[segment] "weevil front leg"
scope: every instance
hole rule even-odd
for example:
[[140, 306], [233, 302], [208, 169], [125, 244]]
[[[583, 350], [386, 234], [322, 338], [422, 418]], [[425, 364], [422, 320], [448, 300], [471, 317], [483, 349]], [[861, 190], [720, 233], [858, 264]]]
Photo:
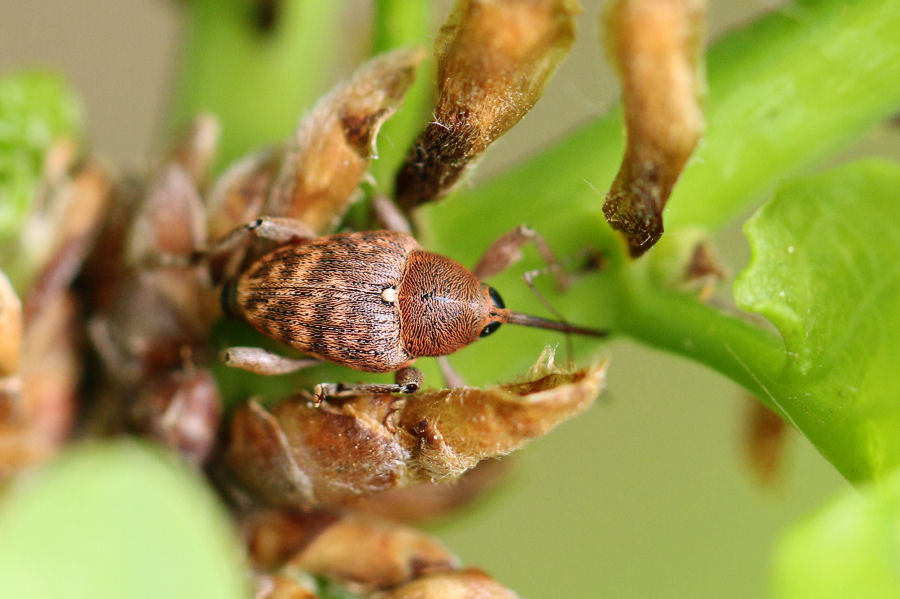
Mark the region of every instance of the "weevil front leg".
[[399, 393], [410, 394], [416, 392], [422, 384], [423, 378], [421, 371], [412, 367], [405, 367], [395, 372], [395, 383], [391, 384], [363, 383], [323, 383], [316, 386], [314, 390], [315, 402], [319, 403], [328, 398], [336, 398], [365, 393]]
[[231, 347], [221, 353], [222, 360], [228, 366], [238, 368], [263, 375], [277, 375], [290, 373], [321, 363], [315, 359], [295, 359], [282, 356], [257, 347]]
[[556, 280], [558, 289], [562, 291], [566, 289], [569, 282], [555, 254], [540, 234], [526, 225], [520, 225], [497, 239], [486, 249], [482, 257], [473, 270], [476, 277], [484, 279], [500, 274], [518, 262], [522, 259], [521, 248], [528, 243], [533, 243], [541, 257]]

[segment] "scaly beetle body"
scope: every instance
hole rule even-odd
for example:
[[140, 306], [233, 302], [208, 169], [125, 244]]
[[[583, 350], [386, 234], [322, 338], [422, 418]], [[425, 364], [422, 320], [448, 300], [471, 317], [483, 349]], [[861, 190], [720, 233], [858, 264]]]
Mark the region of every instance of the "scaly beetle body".
[[450, 258], [423, 250], [413, 237], [402, 232], [368, 231], [332, 235], [313, 239], [305, 243], [284, 246], [259, 258], [222, 292], [224, 309], [270, 337], [314, 357], [364, 371], [393, 372], [410, 365], [419, 357], [449, 355], [492, 331], [511, 318], [498, 294], [463, 266]]

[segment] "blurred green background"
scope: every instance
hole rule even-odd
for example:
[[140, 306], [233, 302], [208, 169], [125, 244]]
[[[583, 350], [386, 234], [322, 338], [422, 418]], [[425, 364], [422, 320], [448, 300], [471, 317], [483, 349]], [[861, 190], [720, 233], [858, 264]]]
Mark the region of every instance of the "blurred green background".
[[[434, 531], [467, 563], [480, 566], [525, 597], [759, 597], [767, 595], [770, 551], [781, 530], [847, 484], [803, 439], [790, 435], [776, 485], [763, 488], [752, 477], [743, 454], [743, 424], [749, 401], [734, 384], [696, 365], [625, 342], [613, 343], [601, 353], [612, 358], [607, 394], [587, 414], [563, 426], [516, 457], [516, 467], [504, 486], [460, 515], [437, 526]], [[149, 167], [161, 149], [182, 33], [178, 2], [161, 0], [37, 0], [25, 3], [2, 0], [0, 9], [0, 74], [21, 66], [44, 66], [61, 70], [85, 99], [87, 133], [94, 150], [119, 167]], [[475, 175], [475, 181], [496, 172], [590, 117], [601, 113], [616, 100], [617, 85], [602, 55], [596, 23], [601, 1], [581, 0], [586, 11], [579, 21], [579, 41], [535, 109], [490, 150]], [[345, 1], [346, 55], [334, 69], [329, 85], [346, 74], [368, 50], [369, 1]], [[767, 10], [767, 2], [712, 1], [709, 32], [711, 38]], [[719, 239], [724, 261], [733, 274], [746, 264], [747, 248], [737, 223]], [[898, 153], [896, 132], [873, 132], [851, 155]], [[436, 26], [445, 18], [450, 3], [441, 1], [435, 11]]]

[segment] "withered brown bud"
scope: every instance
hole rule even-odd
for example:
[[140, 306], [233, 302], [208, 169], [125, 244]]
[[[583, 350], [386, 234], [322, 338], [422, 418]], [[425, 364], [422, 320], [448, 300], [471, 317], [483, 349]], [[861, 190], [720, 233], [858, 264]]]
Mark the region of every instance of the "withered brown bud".
[[203, 368], [190, 368], [184, 371], [171, 372], [161, 376], [145, 385], [131, 407], [132, 425], [182, 454], [189, 462], [199, 466], [205, 462], [214, 444], [221, 414], [221, 401], [215, 381], [209, 371]]
[[21, 303], [6, 275], [0, 270], [0, 380], [10, 376], [16, 373], [20, 357], [22, 336], [22, 308]]
[[624, 233], [632, 256], [639, 256], [655, 244], [663, 233], [662, 212], [675, 184], [704, 130], [704, 123], [700, 102], [704, 89], [702, 73], [702, 46], [706, 3], [702, 0], [616, 0], [608, 9], [605, 19], [608, 51], [622, 80], [627, 143], [623, 162], [604, 203], [603, 210], [610, 225]]
[[727, 275], [719, 260], [711, 243], [707, 240], [701, 240], [696, 245], [684, 273], [684, 282], [690, 286], [698, 290], [699, 299], [704, 302], [708, 301], [712, 295], [718, 283], [724, 279]]
[[457, 560], [437, 541], [423, 532], [407, 527], [357, 515], [347, 515], [322, 532], [308, 547], [292, 558], [291, 563], [305, 571], [347, 583], [353, 583], [355, 587], [376, 588], [391, 587], [413, 579], [425, 572], [451, 569], [457, 565]]
[[439, 96], [433, 119], [416, 141], [397, 178], [397, 200], [405, 211], [445, 195], [487, 146], [517, 123], [536, 103], [550, 77], [569, 50], [574, 39], [574, 18], [580, 11], [576, 0], [457, 0], [450, 18], [440, 31], [435, 42], [438, 71]]
[[148, 259], [160, 254], [175, 255], [188, 255], [205, 243], [205, 217], [200, 197], [195, 183], [187, 171], [178, 164], [172, 163], [163, 168], [152, 180], [144, 198], [137, 208], [131, 228], [128, 234], [126, 261], [129, 265], [147, 268]]
[[310, 115], [304, 119], [286, 152], [278, 178], [264, 207], [265, 215], [299, 218], [318, 233], [327, 233], [334, 229], [354, 199], [354, 193], [375, 152], [375, 138], [381, 126], [396, 110], [414, 79], [416, 69], [426, 55], [422, 49], [398, 49], [372, 59], [318, 103]]
[[394, 589], [373, 594], [370, 599], [517, 599], [518, 595], [500, 584], [484, 572], [476, 568], [467, 569], [449, 572], [441, 572], [428, 575]]
[[182, 167], [198, 187], [204, 184], [217, 152], [220, 136], [220, 123], [214, 115], [207, 113], [201, 113], [196, 116], [178, 142], [173, 151], [171, 160]]
[[262, 209], [283, 157], [282, 150], [273, 148], [254, 153], [233, 164], [216, 182], [207, 198], [207, 231], [211, 241], [219, 240], [234, 229], [250, 222], [262, 214]]
[[22, 237], [27, 246], [25, 253], [30, 257], [30, 266], [36, 274], [24, 299], [24, 310], [26, 323], [47, 302], [65, 291], [78, 273], [99, 232], [109, 206], [110, 194], [110, 182], [105, 169], [97, 161], [88, 161], [66, 181], [62, 183], [50, 193], [45, 206], [30, 217]]
[[270, 413], [252, 401], [234, 414], [226, 461], [237, 479], [253, 493], [273, 505], [304, 508], [320, 504], [339, 504], [353, 498], [423, 481], [452, 481], [484, 459], [502, 456], [553, 429], [557, 424], [587, 408], [601, 391], [605, 376], [605, 364], [570, 373], [538, 372], [529, 381], [480, 389], [464, 387], [419, 393], [408, 400], [380, 394], [354, 396], [336, 405], [325, 404], [318, 408], [302, 398], [280, 402]]

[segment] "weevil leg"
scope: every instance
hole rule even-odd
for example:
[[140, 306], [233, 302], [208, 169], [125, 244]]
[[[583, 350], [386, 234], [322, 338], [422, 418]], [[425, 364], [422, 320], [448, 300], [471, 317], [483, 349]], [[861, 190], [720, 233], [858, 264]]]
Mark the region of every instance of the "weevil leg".
[[408, 394], [415, 393], [420, 387], [423, 381], [423, 375], [418, 369], [411, 367], [406, 367], [395, 372], [395, 383], [391, 384], [363, 383], [323, 383], [316, 386], [314, 390], [314, 397], [317, 404], [328, 398], [336, 398], [355, 395], [363, 393], [401, 393]]
[[436, 358], [446, 385], [449, 388], [464, 387], [465, 383], [463, 379], [453, 367], [446, 356], [441, 356]]
[[406, 216], [389, 197], [380, 194], [373, 197], [372, 204], [372, 208], [375, 218], [382, 226], [388, 230], [411, 234], [412, 230], [409, 220]]
[[321, 363], [315, 359], [293, 359], [278, 355], [257, 347], [231, 347], [221, 353], [222, 360], [228, 366], [238, 368], [263, 375], [277, 375], [290, 373]]
[[558, 289], [563, 292], [568, 286], [568, 279], [559, 261], [545, 240], [533, 229], [525, 225], [520, 225], [494, 241], [487, 249], [473, 270], [474, 275], [481, 279], [486, 279], [501, 273], [511, 267], [522, 259], [521, 249], [525, 244], [530, 242], [534, 244], [539, 254], [556, 280]]

